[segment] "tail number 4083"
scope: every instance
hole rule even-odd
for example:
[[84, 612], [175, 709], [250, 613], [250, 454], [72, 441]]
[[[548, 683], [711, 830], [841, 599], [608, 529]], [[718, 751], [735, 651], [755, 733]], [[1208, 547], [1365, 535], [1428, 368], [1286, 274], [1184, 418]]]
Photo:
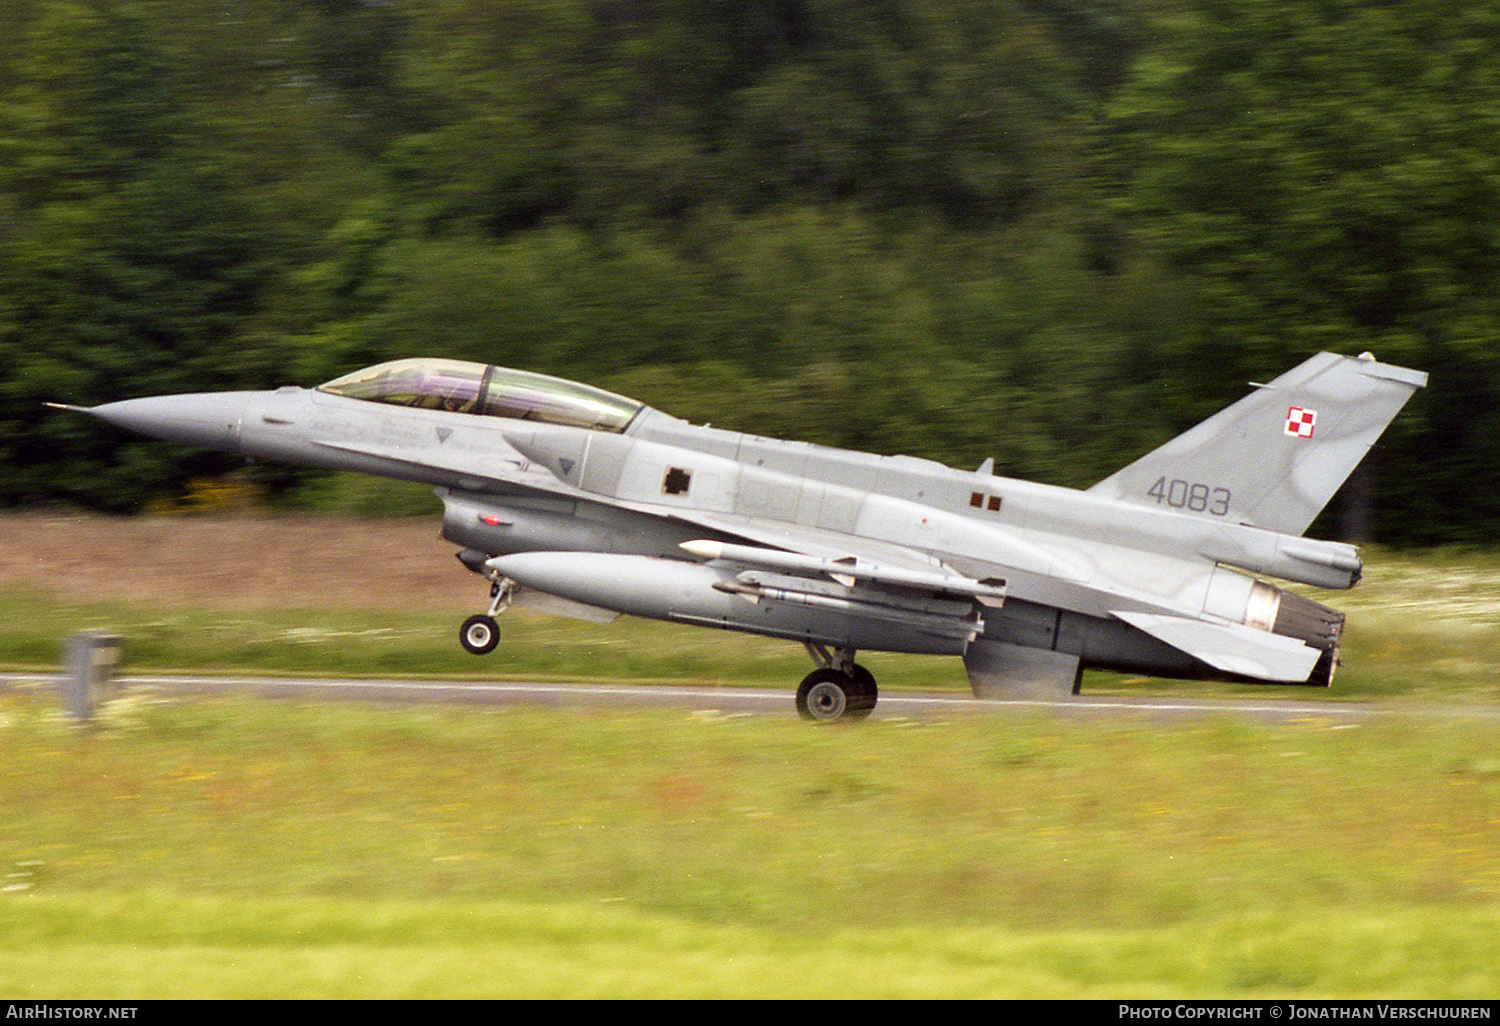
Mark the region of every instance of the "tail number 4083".
[[1230, 490], [1201, 483], [1190, 482], [1178, 479], [1170, 480], [1163, 476], [1156, 481], [1146, 494], [1160, 503], [1176, 509], [1185, 509], [1192, 512], [1204, 512], [1217, 516], [1225, 516], [1230, 510], [1232, 497]]

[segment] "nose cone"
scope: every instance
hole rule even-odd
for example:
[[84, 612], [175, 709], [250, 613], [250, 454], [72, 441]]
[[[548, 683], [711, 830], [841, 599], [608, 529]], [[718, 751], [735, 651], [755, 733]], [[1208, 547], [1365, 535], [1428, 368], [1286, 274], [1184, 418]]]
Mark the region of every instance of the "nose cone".
[[258, 392], [223, 392], [172, 395], [125, 400], [92, 407], [89, 412], [111, 424], [160, 439], [237, 452], [239, 447], [241, 421], [251, 403], [265, 394]]

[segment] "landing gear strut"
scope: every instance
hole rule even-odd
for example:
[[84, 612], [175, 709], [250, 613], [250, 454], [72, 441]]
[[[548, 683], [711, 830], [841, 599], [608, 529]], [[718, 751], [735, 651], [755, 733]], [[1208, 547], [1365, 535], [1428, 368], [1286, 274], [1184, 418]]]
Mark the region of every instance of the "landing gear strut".
[[873, 711], [879, 696], [874, 677], [866, 668], [854, 662], [855, 653], [852, 648], [840, 648], [831, 656], [823, 646], [808, 641], [806, 648], [819, 667], [802, 680], [796, 695], [796, 708], [803, 718], [820, 722], [863, 719]]
[[507, 578], [492, 575], [490, 592], [491, 603], [487, 613], [472, 616], [465, 620], [460, 629], [459, 640], [464, 649], [474, 655], [485, 655], [497, 648], [501, 634], [495, 617], [509, 606], [515, 587], [514, 582]]

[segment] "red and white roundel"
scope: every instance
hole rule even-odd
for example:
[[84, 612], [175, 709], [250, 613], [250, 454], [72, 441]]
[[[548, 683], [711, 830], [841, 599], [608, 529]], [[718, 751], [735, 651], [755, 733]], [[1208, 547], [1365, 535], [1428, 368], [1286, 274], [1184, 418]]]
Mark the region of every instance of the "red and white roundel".
[[1308, 439], [1313, 437], [1317, 416], [1316, 411], [1297, 407], [1290, 407], [1288, 413], [1285, 428], [1285, 434], [1301, 438]]

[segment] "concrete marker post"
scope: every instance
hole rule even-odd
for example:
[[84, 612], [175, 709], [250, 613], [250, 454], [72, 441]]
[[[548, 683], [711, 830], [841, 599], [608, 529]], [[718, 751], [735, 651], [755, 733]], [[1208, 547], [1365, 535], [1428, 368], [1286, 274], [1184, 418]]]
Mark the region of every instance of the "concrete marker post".
[[120, 637], [89, 629], [74, 635], [69, 640], [69, 672], [60, 679], [64, 703], [75, 722], [85, 724], [92, 721], [96, 705], [101, 700], [103, 688], [111, 681], [115, 667], [119, 665], [121, 653]]

